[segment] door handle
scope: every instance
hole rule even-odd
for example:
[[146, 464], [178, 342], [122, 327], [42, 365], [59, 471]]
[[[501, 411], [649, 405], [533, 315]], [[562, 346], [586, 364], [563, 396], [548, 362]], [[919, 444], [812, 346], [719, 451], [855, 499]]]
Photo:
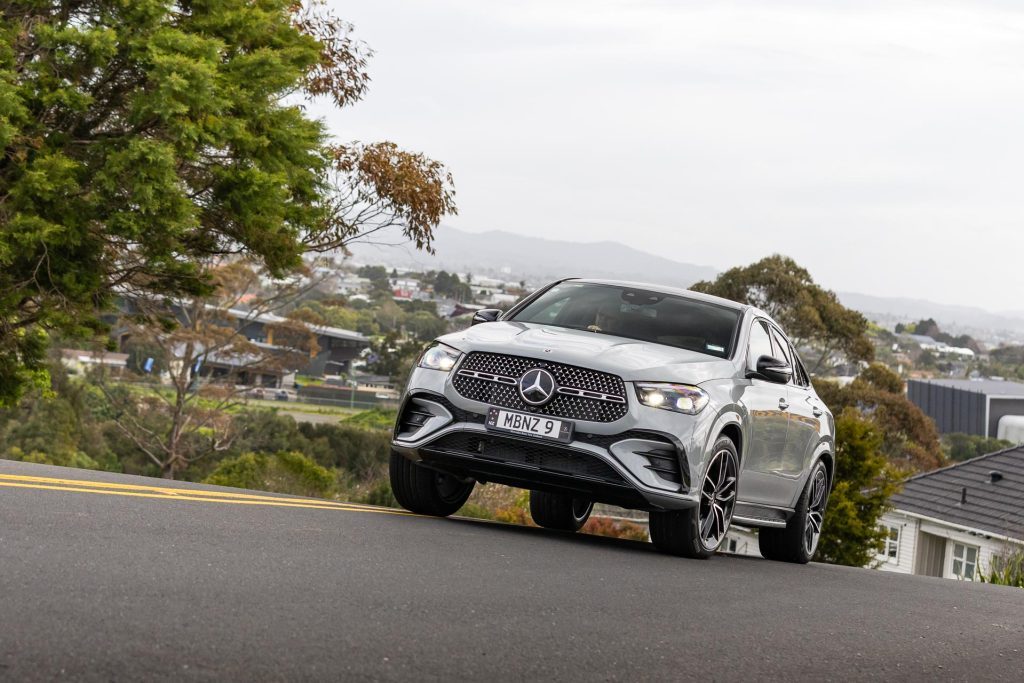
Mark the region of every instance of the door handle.
[[786, 400], [785, 398], [780, 398], [779, 401], [779, 409], [784, 410], [788, 409], [789, 405], [790, 405]]
[[823, 411], [819, 408], [817, 406], [813, 406], [812, 409], [812, 413], [814, 417], [820, 417], [823, 413]]

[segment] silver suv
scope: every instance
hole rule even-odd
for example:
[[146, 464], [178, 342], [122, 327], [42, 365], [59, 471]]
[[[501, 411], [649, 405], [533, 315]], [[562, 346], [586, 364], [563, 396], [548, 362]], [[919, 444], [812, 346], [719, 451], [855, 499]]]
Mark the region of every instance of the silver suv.
[[394, 433], [389, 479], [397, 501], [411, 512], [441, 516], [453, 514], [465, 503], [476, 482], [492, 482], [529, 489], [531, 516], [539, 526], [568, 531], [581, 529], [596, 502], [649, 511], [651, 540], [661, 551], [690, 557], [707, 558], [720, 547], [732, 522], [759, 529], [761, 554], [770, 559], [807, 563], [815, 554], [834, 471], [834, 423], [788, 338], [768, 315], [753, 307], [684, 290], [636, 283], [570, 279], [551, 283], [505, 312], [489, 309], [477, 312], [470, 329], [441, 337], [422, 354], [408, 381]]

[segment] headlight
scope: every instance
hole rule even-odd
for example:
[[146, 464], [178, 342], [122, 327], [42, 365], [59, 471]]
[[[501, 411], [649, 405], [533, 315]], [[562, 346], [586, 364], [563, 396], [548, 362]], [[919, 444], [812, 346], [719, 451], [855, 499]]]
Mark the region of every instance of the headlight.
[[664, 383], [637, 383], [635, 387], [639, 401], [645, 406], [694, 415], [698, 414], [705, 408], [709, 401], [709, 397], [706, 392], [698, 387], [689, 385]]
[[463, 353], [455, 349], [439, 343], [435, 343], [422, 354], [418, 363], [418, 367], [449, 372], [455, 365]]

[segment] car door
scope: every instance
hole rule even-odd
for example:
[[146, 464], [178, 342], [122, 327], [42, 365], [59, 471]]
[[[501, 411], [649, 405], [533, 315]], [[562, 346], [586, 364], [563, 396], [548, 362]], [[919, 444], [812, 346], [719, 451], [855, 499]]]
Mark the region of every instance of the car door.
[[808, 471], [821, 437], [824, 407], [812, 389], [808, 375], [794, 348], [790, 345], [790, 355], [794, 370], [792, 383], [789, 388], [790, 396], [790, 419], [787, 440], [786, 455], [784, 459], [782, 473], [794, 477], [796, 481], [793, 496], [794, 502], [799, 493], [803, 482], [802, 477]]
[[[789, 403], [788, 386], [752, 377], [744, 390], [742, 399], [749, 416], [749, 441], [742, 464], [739, 486], [739, 499], [744, 502], [784, 506], [789, 504], [784, 499], [789, 490], [783, 483], [777, 473], [785, 451], [789, 427], [788, 407]], [[763, 355], [776, 357], [779, 352], [773, 345], [768, 325], [765, 321], [758, 319], [751, 323], [747, 352], [747, 366], [749, 370], [756, 370], [757, 359]]]
[[789, 404], [789, 427], [787, 433], [787, 442], [775, 474], [785, 480], [790, 505], [795, 501], [800, 492], [803, 474], [809, 466], [809, 462], [817, 443], [820, 422], [818, 418], [821, 413], [820, 409], [811, 403], [812, 394], [809, 389], [810, 383], [792, 346], [785, 337], [777, 328], [771, 327], [773, 344], [778, 348], [793, 369], [793, 379], [788, 386]]

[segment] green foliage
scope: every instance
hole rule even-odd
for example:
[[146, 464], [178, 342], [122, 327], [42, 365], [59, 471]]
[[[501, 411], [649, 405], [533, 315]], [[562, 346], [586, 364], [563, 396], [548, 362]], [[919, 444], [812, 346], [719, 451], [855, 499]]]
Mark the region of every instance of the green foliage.
[[369, 481], [369, 483], [357, 488], [350, 497], [353, 502], [384, 507], [400, 508], [394, 496], [387, 476], [377, 476]]
[[391, 434], [389, 430], [370, 429], [346, 424], [317, 424], [303, 423], [297, 426], [308, 446], [301, 451], [307, 453], [323, 466], [339, 468], [353, 476], [362, 479], [369, 478], [389, 461]]
[[1012, 442], [995, 438], [978, 435], [973, 435], [962, 433], [949, 433], [941, 436], [941, 445], [948, 458], [953, 461], [959, 462], [983, 455], [996, 452], [1014, 446]]
[[1009, 365], [1024, 365], [1024, 346], [1003, 346], [990, 351], [990, 355], [993, 361]]
[[773, 255], [748, 266], [733, 268], [721, 274], [713, 281], [698, 282], [690, 289], [757, 306], [774, 318], [799, 346], [806, 345], [814, 348], [819, 355], [808, 369], [812, 372], [827, 368], [834, 354], [841, 353], [848, 361], [868, 361], [873, 358], [874, 348], [867, 334], [867, 321], [862, 314], [842, 305], [833, 292], [824, 289], [815, 283], [807, 270], [801, 267], [788, 257]]
[[339, 469], [358, 479], [368, 479], [387, 463], [390, 452], [390, 429], [377, 429], [357, 424], [320, 424], [298, 423], [290, 416], [278, 415], [271, 411], [244, 411], [234, 417], [234, 428], [239, 435], [232, 445], [231, 454], [237, 454], [245, 452], [270, 453], [285, 451], [297, 451], [307, 455], [323, 467]]
[[370, 429], [390, 430], [394, 427], [397, 417], [397, 410], [380, 408], [378, 407], [358, 413], [351, 417], [347, 418], [344, 422], [350, 425], [354, 425]]
[[462, 282], [457, 274], [447, 272], [442, 270], [433, 276], [433, 285], [435, 294], [442, 297], [452, 298], [458, 301], [463, 302], [472, 300], [472, 291], [468, 283], [469, 279], [467, 275], [467, 282]]
[[208, 484], [267, 491], [313, 497], [329, 497], [335, 490], [336, 480], [333, 473], [299, 452], [283, 451], [271, 455], [252, 453], [245, 453], [236, 457], [223, 460], [203, 482]]
[[892, 371], [876, 363], [866, 369], [851, 383], [843, 388], [831, 381], [817, 381], [814, 386], [820, 397], [836, 415], [849, 407], [860, 412], [874, 423], [882, 438], [881, 452], [895, 465], [908, 470], [928, 471], [946, 463], [934, 423], [904, 395], [902, 380]]
[[142, 283], [153, 292], [194, 293], [205, 289], [198, 265], [207, 255], [229, 249], [253, 254], [275, 273], [299, 264], [302, 234], [323, 229], [326, 160], [324, 127], [287, 96], [311, 86], [310, 77], [321, 68], [326, 44], [300, 26], [291, 0], [188, 2], [187, 11], [167, 0], [18, 2], [0, 17], [4, 48], [0, 52], [0, 224], [0, 359], [0, 382], [8, 404], [41, 363], [35, 341], [43, 328], [57, 328], [70, 335], [89, 335], [96, 330], [95, 309], [108, 301], [114, 283]]
[[[913, 334], [931, 337], [937, 341], [945, 343], [950, 346], [968, 348], [979, 354], [982, 350], [980, 344], [967, 334], [954, 336], [942, 331], [935, 320], [928, 318], [902, 327], [902, 331]], [[901, 332], [901, 326], [897, 325], [896, 331]]]
[[119, 286], [154, 294], [193, 297], [212, 290], [206, 263], [225, 254], [243, 254], [276, 276], [300, 265], [303, 251], [343, 250], [349, 241], [393, 226], [418, 249], [431, 250], [432, 232], [444, 216], [456, 213], [452, 177], [440, 163], [387, 142], [330, 144], [322, 121], [308, 114], [302, 98], [325, 98], [338, 108], [352, 104], [365, 93], [367, 50], [350, 36], [351, 29], [320, 2], [224, 0], [186, 3], [163, 0], [57, 0], [7, 3], [0, 19], [0, 242], [0, 405], [12, 405], [30, 385], [44, 386], [43, 351], [46, 330], [57, 330], [67, 338], [96, 336], [104, 328], [97, 318]]
[[850, 408], [840, 414], [836, 420], [836, 440], [837, 444], [835, 481], [826, 510], [823, 531], [819, 544], [817, 557], [819, 561], [852, 566], [866, 566], [872, 561], [884, 537], [878, 521], [887, 508], [889, 498], [898, 490], [897, 475], [891, 468], [881, 450], [883, 439], [875, 425]]
[[649, 540], [649, 532], [645, 526], [633, 522], [622, 520], [615, 520], [605, 517], [591, 517], [581, 529], [582, 533], [645, 542]]
[[880, 363], [873, 363], [858, 374], [858, 379], [872, 388], [894, 394], [900, 394], [904, 393], [905, 385], [901, 377], [895, 372], [886, 366]]
[[1010, 553], [1008, 557], [1004, 557], [993, 561], [992, 566], [988, 568], [987, 573], [979, 572], [979, 577], [982, 582], [992, 584], [1024, 588], [1024, 551], [1017, 550]]
[[41, 464], [96, 470], [101, 469], [100, 464], [81, 451], [73, 449], [52, 449], [48, 452], [34, 451], [26, 453], [16, 446], [11, 446], [0, 455], [3, 459]]

